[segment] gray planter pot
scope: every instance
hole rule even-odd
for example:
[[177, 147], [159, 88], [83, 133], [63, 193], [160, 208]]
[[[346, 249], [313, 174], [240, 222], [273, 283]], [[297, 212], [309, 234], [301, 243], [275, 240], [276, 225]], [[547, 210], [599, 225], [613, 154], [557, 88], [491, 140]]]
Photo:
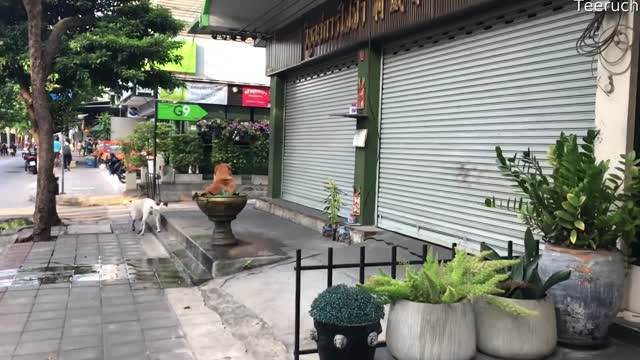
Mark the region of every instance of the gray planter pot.
[[455, 304], [426, 304], [402, 300], [392, 304], [388, 313], [386, 342], [388, 349], [397, 360], [465, 360], [472, 359], [476, 352], [476, 337], [473, 307], [470, 301], [465, 301]]
[[571, 278], [554, 286], [549, 292], [555, 304], [558, 329], [558, 341], [566, 345], [589, 347], [600, 347], [607, 344], [607, 335], [608, 329], [620, 309], [624, 294], [624, 257], [619, 251], [594, 251], [570, 249], [546, 244], [539, 265], [539, 271], [542, 278], [548, 278], [555, 272], [568, 269], [572, 271]]
[[535, 317], [525, 317], [505, 312], [488, 303], [485, 299], [481, 298], [474, 301], [477, 341], [478, 350], [486, 354], [505, 359], [541, 359], [552, 353], [556, 347], [557, 340], [556, 319], [554, 304], [550, 297], [540, 300], [501, 299], [539, 313]]

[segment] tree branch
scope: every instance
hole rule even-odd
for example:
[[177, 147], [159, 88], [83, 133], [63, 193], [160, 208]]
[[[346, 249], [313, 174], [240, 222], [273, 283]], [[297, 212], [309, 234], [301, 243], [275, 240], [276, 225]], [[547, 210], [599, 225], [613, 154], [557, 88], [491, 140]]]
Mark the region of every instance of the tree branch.
[[70, 30], [93, 23], [96, 19], [92, 16], [75, 16], [65, 18], [59, 21], [54, 25], [51, 33], [48, 38], [47, 45], [44, 51], [45, 66], [46, 76], [50, 75], [53, 69], [53, 64], [62, 44], [62, 39], [65, 33]]

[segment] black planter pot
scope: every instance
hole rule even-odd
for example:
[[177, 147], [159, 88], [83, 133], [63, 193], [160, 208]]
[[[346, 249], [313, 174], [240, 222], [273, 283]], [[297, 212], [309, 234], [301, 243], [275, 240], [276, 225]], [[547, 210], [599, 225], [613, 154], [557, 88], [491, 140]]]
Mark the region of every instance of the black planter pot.
[[373, 360], [375, 356], [376, 346], [378, 341], [378, 337], [382, 330], [380, 322], [370, 324], [355, 326], [342, 326], [332, 325], [314, 321], [316, 333], [314, 340], [317, 342], [320, 360]]

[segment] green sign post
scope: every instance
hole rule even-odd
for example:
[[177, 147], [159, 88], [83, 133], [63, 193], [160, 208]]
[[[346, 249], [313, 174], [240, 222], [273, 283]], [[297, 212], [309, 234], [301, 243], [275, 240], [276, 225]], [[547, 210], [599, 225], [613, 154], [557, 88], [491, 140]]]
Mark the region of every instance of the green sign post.
[[158, 102], [157, 107], [157, 118], [160, 120], [174, 120], [193, 121], [197, 121], [205, 117], [209, 113], [197, 104], [179, 104]]

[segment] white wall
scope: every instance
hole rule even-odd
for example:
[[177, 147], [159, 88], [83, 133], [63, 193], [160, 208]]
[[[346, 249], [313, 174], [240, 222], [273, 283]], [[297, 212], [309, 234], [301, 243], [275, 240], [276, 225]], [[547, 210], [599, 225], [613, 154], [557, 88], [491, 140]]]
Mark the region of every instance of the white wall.
[[265, 76], [266, 62], [266, 49], [254, 47], [246, 43], [235, 41], [215, 40], [210, 38], [196, 37], [185, 37], [183, 35], [180, 39], [188, 41], [195, 41], [197, 45], [197, 60], [196, 77], [223, 82], [246, 84], [262, 85], [269, 86], [270, 82], [269, 77]]
[[134, 129], [135, 125], [140, 122], [144, 121], [146, 120], [141, 118], [123, 117], [111, 117], [111, 140], [121, 140], [125, 139], [128, 135], [132, 134]]
[[[627, 33], [632, 42], [632, 46], [617, 64], [604, 63], [600, 58], [598, 62], [598, 87], [596, 97], [596, 103], [595, 116], [596, 126], [600, 131], [600, 137], [599, 142], [596, 146], [596, 157], [603, 160], [610, 159], [615, 166], [620, 159], [619, 155], [632, 150], [634, 146], [635, 110], [636, 82], [638, 67], [638, 45], [636, 40], [638, 31], [627, 28]], [[623, 55], [617, 47], [612, 45], [603, 54], [606, 59], [618, 59]], [[632, 27], [637, 14], [628, 13], [622, 18], [627, 26]], [[608, 16], [603, 27], [607, 29], [613, 26], [617, 17]]]

